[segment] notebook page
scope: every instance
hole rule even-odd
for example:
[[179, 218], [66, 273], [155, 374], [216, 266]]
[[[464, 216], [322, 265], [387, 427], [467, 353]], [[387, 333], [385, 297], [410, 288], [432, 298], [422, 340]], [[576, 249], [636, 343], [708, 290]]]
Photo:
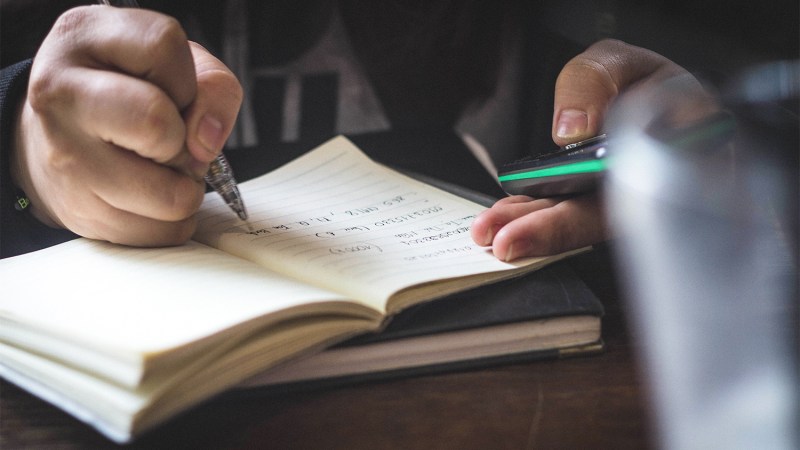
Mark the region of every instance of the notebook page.
[[37, 252], [0, 261], [0, 277], [6, 290], [0, 298], [0, 341], [27, 348], [55, 358], [69, 357], [71, 364], [126, 385], [138, 384], [148, 359], [156, 359], [163, 353], [265, 315], [276, 314], [292, 317], [300, 307], [313, 304], [327, 314], [340, 311], [339, 307], [318, 305], [344, 299], [333, 293], [300, 283], [195, 242], [180, 247], [160, 248], [132, 248], [81, 238]]
[[291, 276], [369, 303], [372, 307], [383, 308], [386, 299], [393, 293], [405, 287], [434, 280], [515, 268], [519, 263], [509, 264], [497, 260], [490, 251], [475, 244], [470, 237], [471, 222], [484, 207], [409, 178], [372, 161], [344, 137], [338, 137], [277, 170], [239, 185], [250, 215], [247, 223], [240, 221], [215, 193], [207, 194], [199, 215], [198, 230], [194, 239]]

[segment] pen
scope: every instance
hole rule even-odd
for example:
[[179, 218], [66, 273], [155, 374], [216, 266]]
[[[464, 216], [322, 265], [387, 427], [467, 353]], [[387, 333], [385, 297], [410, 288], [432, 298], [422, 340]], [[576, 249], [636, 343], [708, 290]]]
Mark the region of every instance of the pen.
[[[243, 200], [236, 183], [231, 167], [224, 154], [220, 153], [210, 164], [209, 169], [204, 178], [205, 182], [215, 191], [220, 195], [227, 204], [238, 216], [242, 220], [246, 220], [248, 217]], [[110, 6], [138, 8], [139, 6], [137, 0], [101, 0], [99, 3]]]
[[[502, 166], [498, 173], [498, 180], [505, 191], [512, 195], [527, 195], [533, 197], [544, 197], [579, 194], [591, 191], [597, 188], [608, 168], [608, 156], [610, 151], [609, 138], [604, 134], [565, 146], [559, 150], [535, 157], [529, 157]], [[720, 110], [695, 123], [679, 127], [671, 127], [664, 124], [647, 128], [647, 133], [653, 138], [675, 151], [708, 151], [727, 148], [726, 144], [736, 132], [736, 119], [729, 111]]]
[[504, 191], [511, 195], [527, 195], [533, 197], [546, 197], [578, 194], [594, 190], [607, 168], [606, 157], [608, 153], [608, 137], [604, 134], [565, 146], [556, 151], [535, 157], [529, 157], [502, 166], [498, 174], [498, 179]]

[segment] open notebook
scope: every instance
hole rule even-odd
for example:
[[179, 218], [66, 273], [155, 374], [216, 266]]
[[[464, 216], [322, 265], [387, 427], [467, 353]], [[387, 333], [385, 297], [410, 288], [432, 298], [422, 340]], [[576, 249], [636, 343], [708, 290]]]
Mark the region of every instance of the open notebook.
[[[409, 307], [488, 283], [516, 277], [568, 256], [533, 258], [509, 264], [496, 260], [488, 249], [475, 245], [469, 237], [470, 222], [484, 207], [409, 178], [370, 160], [346, 139], [338, 137], [273, 172], [239, 185], [250, 212], [250, 221], [242, 223], [214, 193], [207, 196], [199, 214], [199, 226], [193, 241], [179, 247], [154, 249], [130, 248], [81, 238], [37, 252], [0, 261], [0, 282], [6, 289], [0, 303], [0, 375], [72, 413], [116, 441], [124, 442], [195, 404], [283, 362], [314, 353], [350, 337], [384, 328], [392, 316]], [[597, 311], [575, 315], [563, 325], [586, 329], [579, 338], [561, 345], [580, 345], [599, 339]]]

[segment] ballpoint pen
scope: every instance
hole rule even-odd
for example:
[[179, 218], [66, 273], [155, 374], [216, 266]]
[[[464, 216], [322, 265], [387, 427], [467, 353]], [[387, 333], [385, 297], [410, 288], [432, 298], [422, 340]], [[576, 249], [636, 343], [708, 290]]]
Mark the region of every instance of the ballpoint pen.
[[[248, 217], [243, 200], [238, 188], [230, 165], [223, 153], [220, 153], [210, 164], [209, 169], [204, 178], [205, 182], [216, 192], [220, 195], [227, 204], [238, 216], [242, 220], [246, 220]], [[100, 4], [110, 6], [139, 8], [137, 0], [100, 0]]]

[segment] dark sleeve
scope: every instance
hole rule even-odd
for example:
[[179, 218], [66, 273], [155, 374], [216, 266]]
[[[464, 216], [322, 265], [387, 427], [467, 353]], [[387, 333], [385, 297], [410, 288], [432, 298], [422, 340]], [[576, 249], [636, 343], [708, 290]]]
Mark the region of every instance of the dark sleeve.
[[41, 223], [24, 210], [20, 211], [16, 209], [17, 197], [22, 195], [15, 187], [10, 176], [10, 157], [16, 109], [26, 89], [31, 65], [31, 61], [27, 60], [0, 70], [0, 259], [40, 249], [75, 238], [75, 234], [63, 229], [53, 229]]

